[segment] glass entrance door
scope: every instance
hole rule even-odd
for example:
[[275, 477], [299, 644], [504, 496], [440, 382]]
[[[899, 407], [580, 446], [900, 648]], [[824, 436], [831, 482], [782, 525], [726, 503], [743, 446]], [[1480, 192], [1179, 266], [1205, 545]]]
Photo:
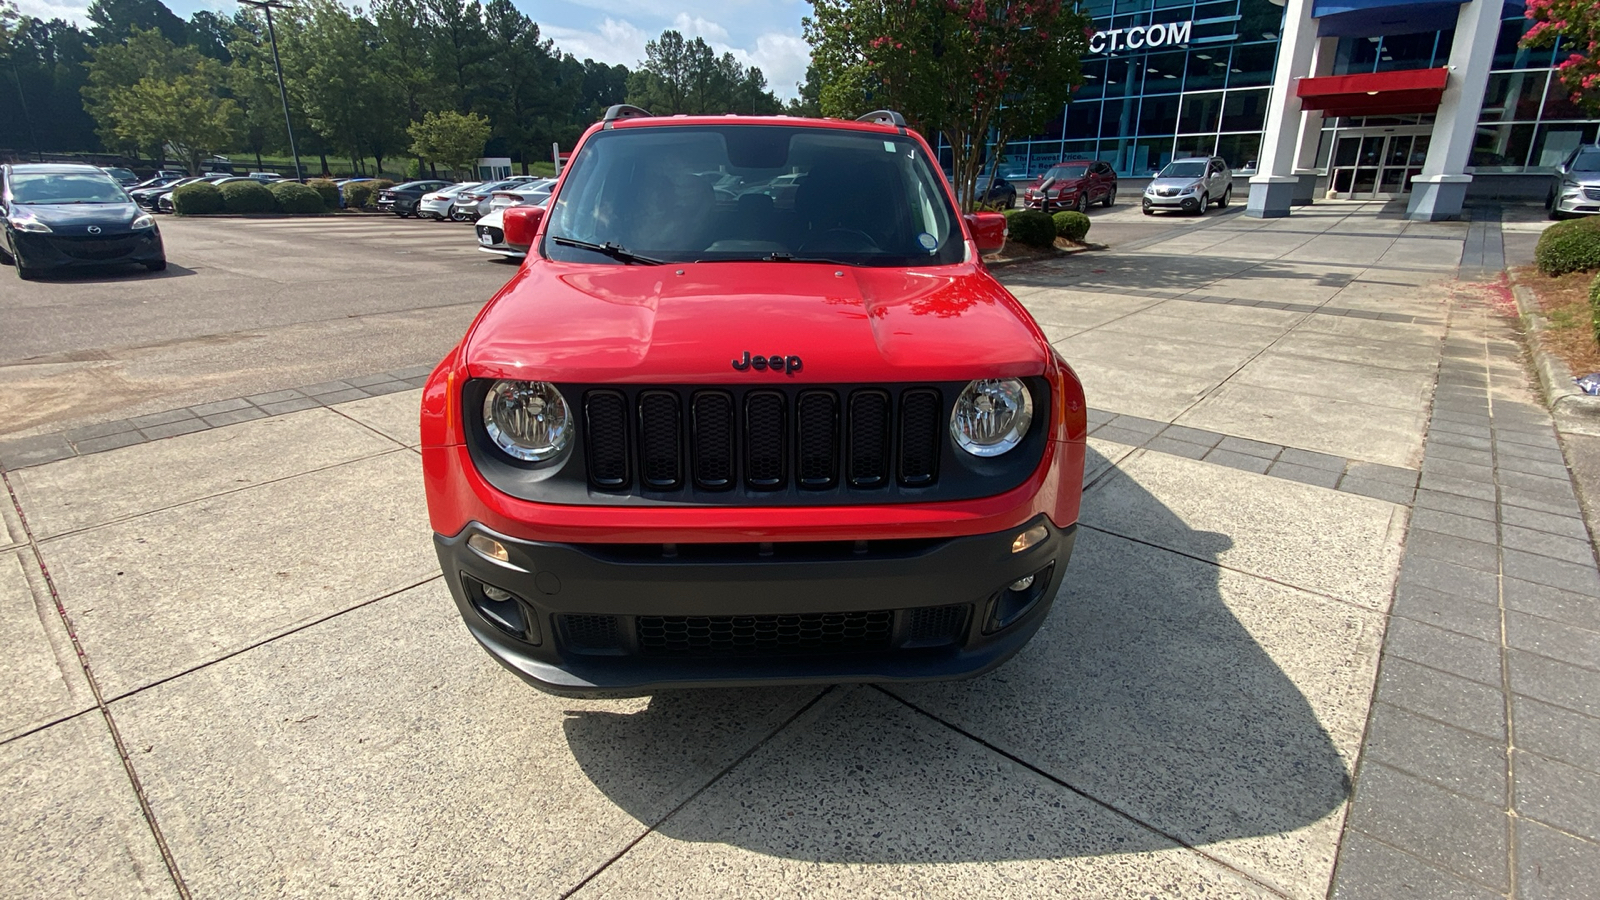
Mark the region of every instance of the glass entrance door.
[[1330, 196], [1336, 199], [1383, 200], [1405, 196], [1410, 193], [1412, 180], [1420, 173], [1430, 140], [1430, 134], [1388, 133], [1358, 133], [1340, 132], [1337, 137], [1330, 167]]

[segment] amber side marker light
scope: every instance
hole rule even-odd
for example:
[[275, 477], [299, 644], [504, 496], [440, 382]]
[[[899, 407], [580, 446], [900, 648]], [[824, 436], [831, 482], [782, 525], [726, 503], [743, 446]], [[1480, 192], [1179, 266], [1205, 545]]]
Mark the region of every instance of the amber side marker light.
[[1015, 538], [1011, 549], [1014, 554], [1022, 552], [1045, 540], [1048, 535], [1048, 530], [1045, 525], [1041, 524], [1028, 529], [1020, 534]]
[[489, 559], [504, 563], [509, 563], [509, 555], [504, 545], [496, 540], [477, 534], [468, 537], [467, 546], [479, 554]]

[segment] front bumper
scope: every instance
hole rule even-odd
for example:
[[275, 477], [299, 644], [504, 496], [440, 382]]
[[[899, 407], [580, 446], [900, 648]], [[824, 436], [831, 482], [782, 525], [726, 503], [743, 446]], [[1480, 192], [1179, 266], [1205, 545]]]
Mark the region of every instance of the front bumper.
[[32, 232], [13, 232], [12, 238], [16, 252], [25, 267], [40, 271], [58, 270], [75, 268], [157, 263], [165, 260], [163, 243], [158, 231], [153, 228], [135, 232], [91, 238]]
[[1142, 197], [1142, 206], [1147, 209], [1179, 209], [1192, 212], [1198, 209], [1200, 204], [1200, 195], [1196, 193], [1169, 197], [1144, 193]]
[[[435, 535], [436, 548], [453, 595], [469, 631], [495, 659], [536, 687], [558, 694], [620, 696], [669, 688], [843, 682], [904, 682], [971, 677], [995, 668], [1017, 652], [1040, 627], [1064, 578], [1077, 526], [1059, 529], [1044, 515], [996, 533], [938, 539], [722, 544], [578, 544], [524, 541], [495, 534], [474, 521], [455, 536]], [[491, 537], [505, 547], [510, 562], [493, 561], [468, 547], [472, 535]], [[1017, 534], [1040, 524], [1048, 531], [1045, 539], [1018, 554], [1011, 551]], [[510, 592], [512, 600], [490, 601], [484, 585]], [[1009, 586], [1031, 575], [1035, 581], [1019, 592]]]
[[1077, 202], [1077, 194], [1062, 196], [1058, 198], [1038, 197], [1023, 197], [1023, 208], [1048, 212], [1072, 209]]
[[1556, 212], [1575, 215], [1589, 215], [1600, 214], [1600, 187], [1589, 187], [1573, 191], [1558, 194], [1555, 203]]

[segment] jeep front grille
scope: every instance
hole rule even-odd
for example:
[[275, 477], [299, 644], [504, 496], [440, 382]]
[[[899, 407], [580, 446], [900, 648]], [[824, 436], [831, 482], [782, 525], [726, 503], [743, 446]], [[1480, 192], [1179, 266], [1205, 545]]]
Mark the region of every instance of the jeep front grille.
[[584, 396], [583, 436], [590, 487], [609, 493], [638, 489], [654, 495], [686, 491], [722, 492], [741, 487], [750, 492], [817, 491], [839, 488], [842, 478], [852, 489], [883, 489], [896, 479], [902, 487], [925, 487], [937, 483], [946, 412], [939, 389], [919, 386], [892, 391], [881, 388], [757, 388], [738, 395], [718, 388], [644, 388], [629, 395], [614, 389], [589, 389]]

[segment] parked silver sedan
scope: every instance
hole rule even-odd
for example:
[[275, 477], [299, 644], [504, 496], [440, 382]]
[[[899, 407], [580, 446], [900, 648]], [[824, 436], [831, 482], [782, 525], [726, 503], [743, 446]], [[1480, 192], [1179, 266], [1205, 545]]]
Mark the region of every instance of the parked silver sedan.
[[1174, 160], [1162, 169], [1146, 189], [1142, 199], [1142, 210], [1145, 215], [1151, 215], [1157, 210], [1178, 210], [1202, 216], [1212, 205], [1225, 209], [1231, 202], [1232, 173], [1225, 161], [1218, 157], [1195, 157]]
[[450, 218], [452, 208], [460, 194], [479, 186], [482, 182], [465, 182], [454, 184], [423, 196], [417, 207], [417, 213], [420, 218], [431, 218], [442, 221]]
[[490, 197], [494, 192], [518, 187], [540, 179], [535, 176], [514, 176], [514, 177], [496, 182], [481, 184], [469, 190], [458, 194], [449, 216], [455, 221], [475, 222], [490, 211]]
[[1600, 214], [1600, 146], [1579, 147], [1559, 168], [1547, 202], [1551, 219], [1560, 219], [1573, 215]]

